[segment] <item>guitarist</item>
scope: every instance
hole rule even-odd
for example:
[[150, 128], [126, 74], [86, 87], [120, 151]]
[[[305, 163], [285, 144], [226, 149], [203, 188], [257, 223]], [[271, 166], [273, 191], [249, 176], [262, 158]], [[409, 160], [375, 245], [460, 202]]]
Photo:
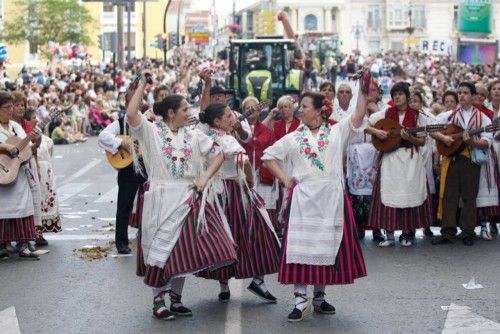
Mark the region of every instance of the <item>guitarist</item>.
[[[457, 211], [461, 197], [463, 204], [458, 222], [462, 232], [460, 236], [464, 245], [473, 246], [475, 234], [474, 229], [477, 221], [476, 202], [479, 189], [480, 174], [481, 166], [473, 163], [471, 159], [471, 148], [487, 149], [491, 143], [491, 134], [484, 132], [477, 136], [471, 137], [466, 130], [461, 138], [467, 144], [464, 149], [452, 158], [443, 157], [439, 195], [440, 203], [437, 216], [442, 216], [442, 223], [441, 236], [434, 238], [433, 244], [441, 244], [454, 243], [457, 230]], [[465, 130], [481, 127], [491, 124], [491, 120], [483, 113], [473, 106], [473, 96], [477, 94], [475, 84], [468, 82], [461, 82], [458, 88], [459, 106], [457, 110], [441, 113], [438, 117], [438, 123], [453, 124]], [[430, 135], [435, 139], [444, 143], [449, 146], [454, 142], [453, 137], [438, 133], [434, 133]]]
[[[372, 199], [368, 221], [368, 226], [377, 229], [385, 229], [387, 233], [387, 239], [379, 243], [379, 247], [389, 247], [395, 245], [394, 230], [402, 230], [403, 232], [399, 239], [402, 246], [408, 247], [412, 245], [411, 232], [419, 228], [424, 228], [432, 224], [432, 200], [428, 193], [425, 166], [424, 150], [420, 149], [425, 143], [425, 138], [411, 135], [404, 128], [401, 132], [402, 145], [394, 151], [381, 154], [377, 179], [373, 189]], [[399, 123], [405, 128], [411, 128], [426, 125], [427, 121], [426, 117], [419, 117], [419, 112], [409, 106], [410, 93], [408, 84], [404, 82], [398, 82], [392, 87], [390, 92], [394, 105], [385, 110], [374, 113], [369, 118], [368, 133], [382, 140], [388, 138], [388, 132], [372, 127], [375, 123], [384, 118], [388, 118]]]
[[[39, 260], [39, 256], [29, 250], [29, 242], [35, 240], [36, 236], [35, 223], [40, 217], [39, 205], [40, 201], [38, 178], [35, 164], [32, 158], [31, 161], [21, 166], [16, 181], [9, 185], [0, 186], [0, 260], [9, 258], [9, 254], [5, 247], [12, 242], [17, 242], [20, 258]], [[9, 138], [15, 136], [21, 138], [25, 138], [26, 134], [20, 124], [14, 122], [11, 118], [14, 111], [14, 100], [11, 94], [4, 91], [0, 91], [0, 157], [1, 169], [0, 176], [2, 176], [4, 171], [9, 168], [3, 165], [8, 163], [8, 158], [16, 158], [19, 153], [19, 149], [13, 145], [6, 143]]]
[[[129, 248], [128, 231], [129, 218], [132, 210], [135, 197], [140, 185], [146, 181], [146, 178], [135, 171], [132, 163], [131, 165], [119, 170], [117, 179], [118, 185], [118, 193], [116, 219], [116, 223], [115, 242], [117, 250], [119, 254], [127, 254], [131, 253], [131, 249]], [[117, 138], [118, 135], [129, 135], [129, 127], [125, 120], [126, 110], [120, 110], [118, 119], [106, 127], [98, 136], [98, 142], [99, 146], [110, 153], [115, 154], [122, 150], [129, 153], [134, 145], [131, 141]]]

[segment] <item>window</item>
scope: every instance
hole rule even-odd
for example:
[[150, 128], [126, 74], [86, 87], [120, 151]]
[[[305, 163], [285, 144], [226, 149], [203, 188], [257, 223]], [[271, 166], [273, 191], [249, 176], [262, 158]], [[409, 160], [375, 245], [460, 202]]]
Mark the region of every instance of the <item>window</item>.
[[425, 9], [425, 5], [415, 5], [411, 7], [412, 18], [411, 26], [416, 28], [420, 28], [422, 29], [426, 27]]
[[376, 53], [380, 52], [380, 40], [368, 40], [368, 52], [371, 53]]
[[318, 29], [318, 21], [316, 16], [312, 14], [310, 14], [306, 16], [304, 20], [304, 27], [306, 31], [317, 31]]
[[113, 3], [111, 2], [103, 2], [103, 11], [106, 12], [114, 12], [114, 10]]
[[396, 51], [402, 51], [404, 47], [403, 42], [399, 41], [392, 41], [391, 44], [391, 50]]
[[404, 27], [406, 23], [405, 24], [406, 19], [403, 8], [402, 4], [393, 4], [388, 6], [388, 26], [391, 27]]
[[375, 5], [372, 5], [368, 6], [368, 18], [367, 27], [372, 29], [376, 29], [380, 28], [380, 11], [379, 6]]

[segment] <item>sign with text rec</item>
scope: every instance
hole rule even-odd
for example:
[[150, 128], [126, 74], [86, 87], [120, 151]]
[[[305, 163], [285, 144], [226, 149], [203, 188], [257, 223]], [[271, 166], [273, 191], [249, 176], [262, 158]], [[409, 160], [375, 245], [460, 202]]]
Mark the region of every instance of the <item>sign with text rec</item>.
[[422, 38], [419, 47], [421, 52], [434, 55], [451, 55], [452, 51], [452, 45], [451, 40], [445, 39]]

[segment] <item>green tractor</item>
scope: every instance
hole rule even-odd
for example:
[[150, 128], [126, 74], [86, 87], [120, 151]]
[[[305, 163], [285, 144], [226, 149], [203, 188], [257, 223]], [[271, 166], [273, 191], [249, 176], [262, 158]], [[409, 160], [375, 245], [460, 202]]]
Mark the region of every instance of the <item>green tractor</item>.
[[286, 39], [274, 38], [270, 39], [231, 40], [229, 48], [229, 68], [230, 72], [227, 78], [226, 87], [228, 88], [228, 92], [234, 96], [234, 106], [238, 107], [243, 99], [248, 96], [255, 96], [262, 102], [267, 101], [271, 101], [273, 106], [275, 106], [279, 98], [284, 95], [299, 95], [302, 89], [303, 73], [300, 69], [292, 69], [296, 48], [294, 40]]

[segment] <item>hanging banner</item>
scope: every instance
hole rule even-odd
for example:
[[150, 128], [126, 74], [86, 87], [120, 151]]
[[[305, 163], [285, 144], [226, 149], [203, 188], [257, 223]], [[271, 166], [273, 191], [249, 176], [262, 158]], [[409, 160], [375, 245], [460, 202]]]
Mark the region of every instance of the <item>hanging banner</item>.
[[497, 58], [498, 48], [498, 44], [496, 41], [483, 43], [479, 42], [475, 42], [461, 41], [459, 39], [458, 46], [458, 60], [462, 62], [467, 64], [476, 65], [483, 64], [492, 65], [496, 62]]
[[452, 53], [452, 45], [451, 40], [443, 39], [424, 38], [420, 39], [419, 48], [420, 52], [428, 54], [437, 55], [448, 55]]
[[483, 33], [487, 34], [492, 32], [492, 0], [459, 0], [458, 21], [458, 31], [464, 33]]

